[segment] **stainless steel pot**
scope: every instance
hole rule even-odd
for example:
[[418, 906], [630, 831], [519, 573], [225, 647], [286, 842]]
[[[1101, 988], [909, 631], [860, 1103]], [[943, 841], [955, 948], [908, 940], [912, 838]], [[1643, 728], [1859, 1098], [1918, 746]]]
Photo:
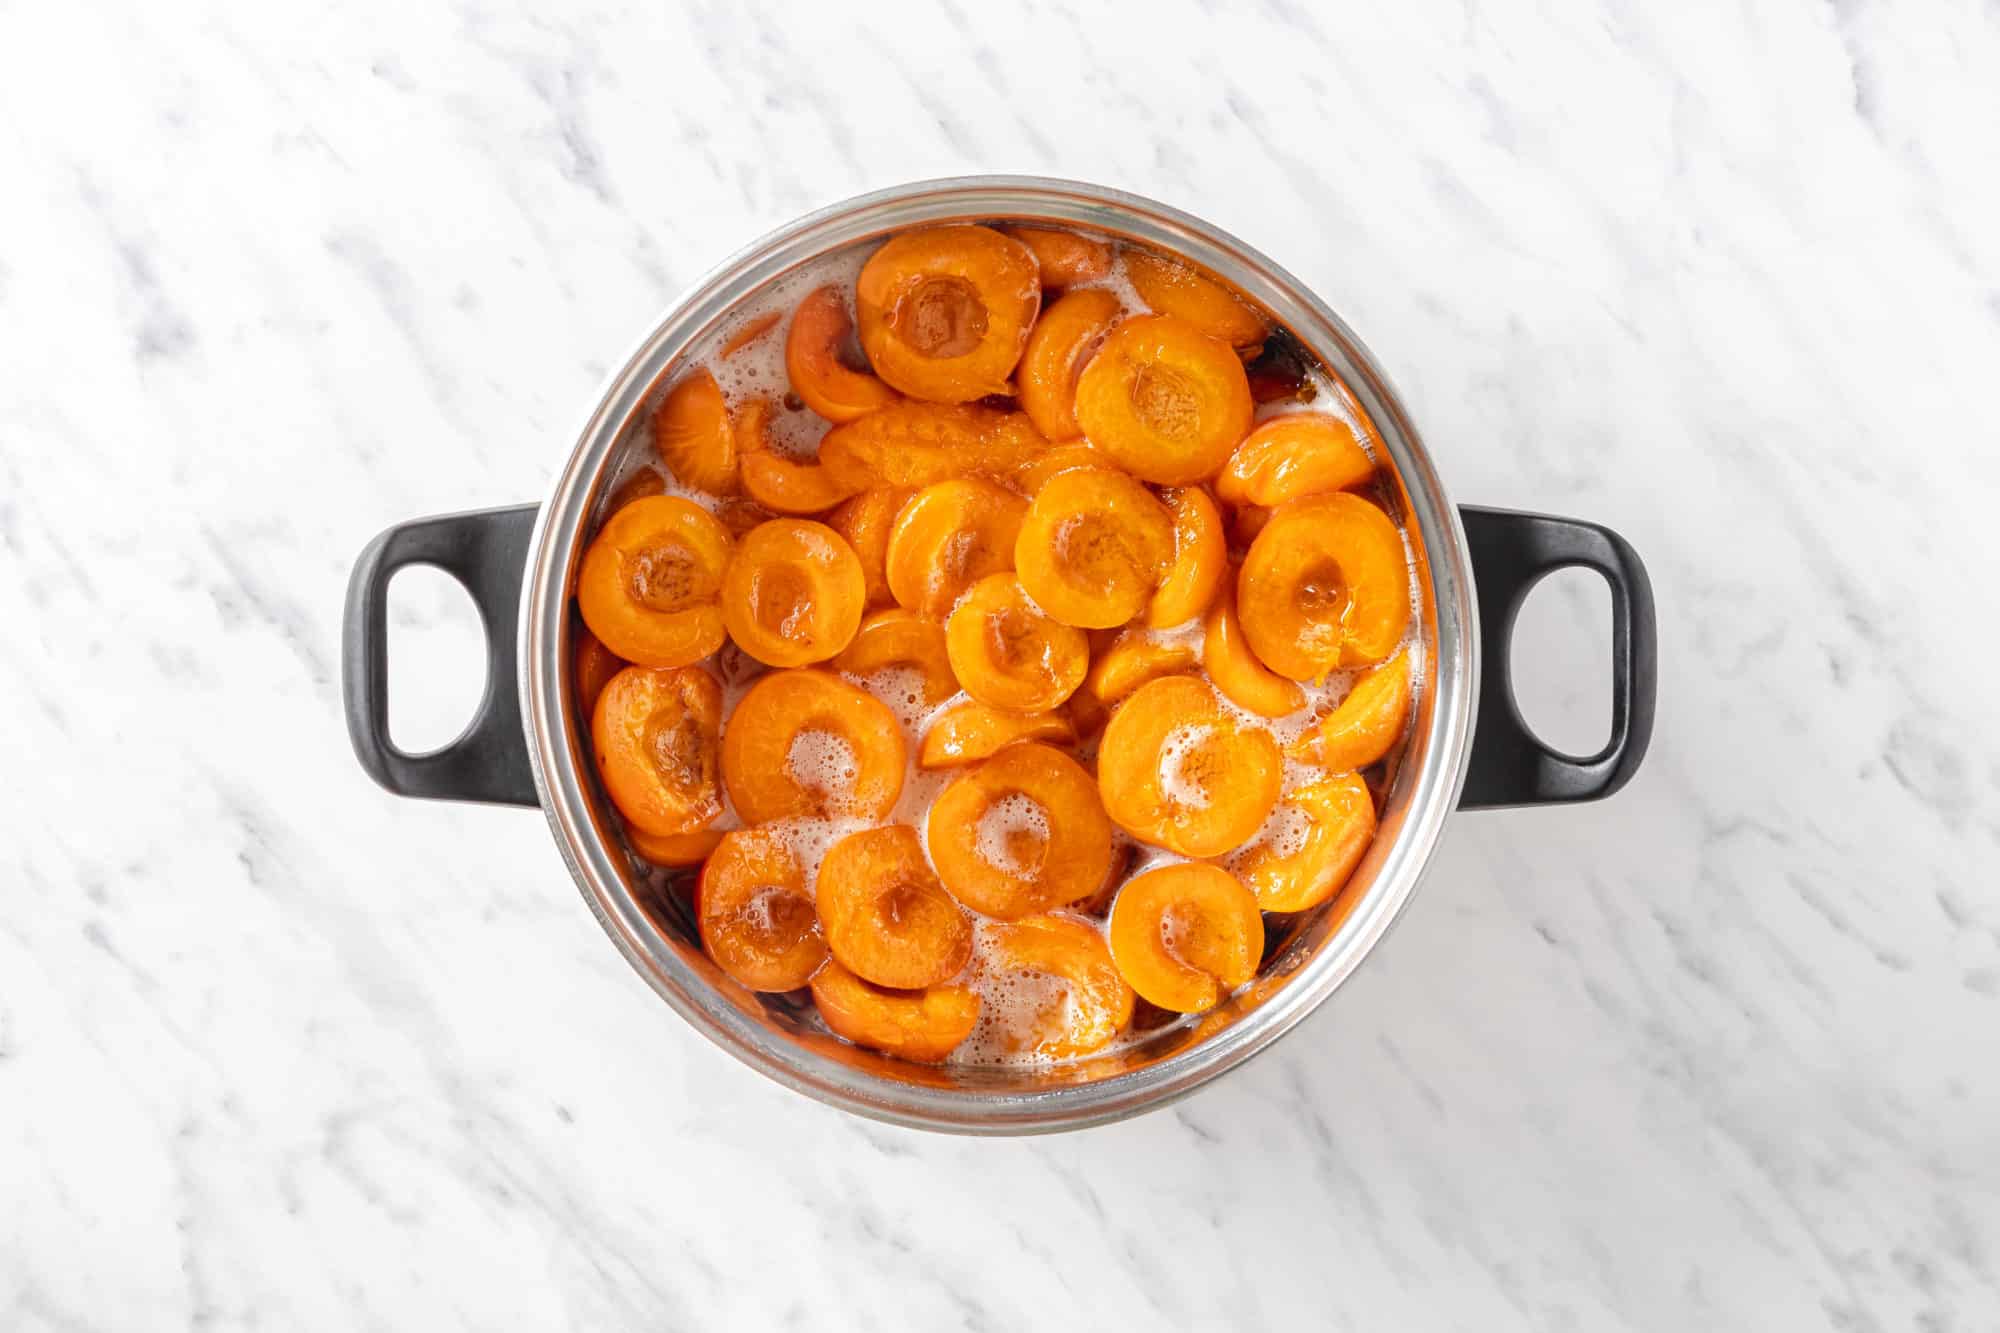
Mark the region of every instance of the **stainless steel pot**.
[[[1209, 224], [1144, 198], [1074, 182], [989, 176], [913, 183], [834, 205], [781, 228], [724, 263], [667, 313], [606, 386], [545, 503], [407, 522], [385, 532], [360, 555], [349, 587], [344, 644], [344, 702], [362, 766], [398, 795], [540, 806], [588, 904], [627, 960], [694, 1029], [781, 1084], [859, 1114], [928, 1129], [987, 1134], [1049, 1131], [1115, 1120], [1180, 1098], [1269, 1045], [1335, 991], [1386, 932], [1416, 888], [1447, 820], [1457, 809], [1598, 799], [1618, 789], [1636, 770], [1650, 738], [1655, 687], [1654, 617], [1649, 584], [1637, 554], [1614, 532], [1574, 520], [1453, 506], [1402, 404], [1361, 342], [1330, 309], [1269, 259]], [[684, 351], [746, 297], [825, 253], [914, 226], [952, 220], [1041, 219], [1099, 230], [1176, 252], [1230, 281], [1344, 379], [1380, 430], [1418, 562], [1425, 678], [1406, 755], [1388, 791], [1378, 839], [1345, 894], [1295, 925], [1256, 984], [1205, 1018], [1164, 1029], [1126, 1054], [1042, 1075], [919, 1067], [877, 1056], [826, 1036], [784, 998], [753, 996], [723, 979], [701, 952], [683, 898], [652, 883], [627, 861], [584, 751], [569, 662], [570, 596], [590, 517], [629, 450], [641, 448], [645, 411]], [[1512, 620], [1528, 589], [1548, 571], [1585, 565], [1607, 578], [1614, 602], [1614, 732], [1604, 751], [1585, 760], [1562, 756], [1536, 741], [1516, 712], [1508, 672]], [[439, 566], [466, 584], [487, 623], [489, 657], [487, 693], [468, 732], [440, 751], [416, 756], [396, 749], [386, 731], [385, 608], [388, 579], [414, 562]]]

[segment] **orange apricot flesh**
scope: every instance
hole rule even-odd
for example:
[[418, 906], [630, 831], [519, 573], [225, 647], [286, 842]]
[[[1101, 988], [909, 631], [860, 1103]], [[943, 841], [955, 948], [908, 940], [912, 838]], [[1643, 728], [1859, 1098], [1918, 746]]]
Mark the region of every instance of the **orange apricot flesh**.
[[687, 487], [721, 496], [736, 489], [738, 477], [737, 441], [722, 392], [712, 374], [704, 369], [687, 376], [670, 390], [651, 420], [654, 448], [673, 475]]
[[861, 621], [865, 602], [865, 582], [859, 559], [838, 534], [823, 524], [796, 518], [778, 518], [753, 528], [740, 542], [722, 580], [721, 607], [730, 638], [749, 656], [774, 667], [797, 667], [833, 658], [853, 640]]
[[921, 701], [926, 708], [938, 706], [958, 692], [958, 684], [950, 666], [943, 624], [916, 613], [898, 607], [868, 614], [850, 644], [832, 662], [833, 669], [852, 676], [868, 676], [890, 669], [913, 669], [921, 682]]
[[1013, 563], [1023, 587], [1043, 611], [1060, 623], [1087, 628], [1111, 628], [1127, 623], [1147, 607], [1174, 553], [1174, 528], [1171, 513], [1143, 485], [1123, 473], [1104, 469], [1074, 469], [1050, 477], [1035, 494], [1020, 528]]
[[1075, 726], [1063, 712], [1020, 713], [997, 709], [976, 700], [966, 700], [939, 715], [923, 733], [916, 764], [926, 770], [965, 766], [990, 757], [1002, 748], [1019, 741], [1041, 741], [1070, 746], [1078, 740]]
[[833, 423], [849, 422], [898, 400], [898, 394], [874, 375], [848, 368], [838, 354], [853, 329], [840, 288], [829, 285], [809, 293], [796, 308], [786, 337], [785, 356], [787, 375], [793, 391], [818, 415]]
[[1007, 380], [1019, 359], [1040, 305], [1040, 275], [1034, 254], [1023, 244], [987, 226], [953, 224], [905, 232], [891, 238], [866, 261], [856, 281], [857, 319], [862, 346], [877, 374], [890, 386], [913, 397], [941, 403], [964, 403], [1007, 390]]
[[648, 834], [634, 826], [626, 829], [626, 840], [632, 851], [645, 860], [655, 865], [667, 867], [682, 867], [700, 864], [708, 858], [725, 834], [723, 830], [707, 828], [681, 834], [665, 835]]
[[1025, 225], [1005, 227], [1004, 231], [1027, 247], [1037, 259], [1041, 283], [1045, 289], [1060, 289], [1079, 283], [1099, 280], [1110, 274], [1115, 254], [1109, 243], [1065, 229]]
[[901, 402], [829, 430], [819, 445], [819, 463], [852, 492], [883, 486], [917, 488], [971, 474], [1008, 475], [1034, 462], [1049, 446], [1025, 413], [981, 405]]
[[1015, 373], [1018, 403], [1049, 441], [1069, 441], [1083, 434], [1075, 414], [1076, 387], [1083, 366], [1122, 312], [1116, 295], [1098, 288], [1068, 293], [1045, 309], [1033, 328]]
[[1273, 671], [1294, 680], [1315, 679], [1340, 666], [1369, 665], [1387, 659], [1402, 640], [1411, 616], [1408, 563], [1401, 535], [1386, 513], [1364, 498], [1343, 492], [1308, 497], [1276, 510], [1247, 553], [1237, 579], [1237, 607], [1245, 637], [1258, 658]]
[[1412, 678], [1410, 654], [1407, 649], [1359, 678], [1341, 703], [1294, 741], [1287, 751], [1292, 758], [1338, 773], [1363, 768], [1383, 758], [1405, 731], [1411, 702]]
[[1251, 347], [1261, 342], [1269, 331], [1262, 317], [1220, 283], [1185, 264], [1145, 250], [1127, 249], [1124, 255], [1126, 274], [1139, 296], [1153, 311], [1185, 320], [1208, 335], [1236, 347]]
[[1264, 840], [1253, 844], [1230, 859], [1229, 868], [1251, 889], [1263, 911], [1302, 912], [1330, 899], [1345, 885], [1371, 844], [1378, 824], [1373, 800], [1363, 780], [1351, 773], [1321, 780], [1286, 795], [1284, 801], [1307, 820], [1306, 831], [1296, 847], [1282, 848]]
[[640, 831], [664, 836], [691, 832], [712, 822], [721, 812], [721, 787], [718, 781], [718, 744], [722, 707], [721, 686], [701, 667], [662, 668], [630, 666], [615, 674], [600, 694], [592, 717], [592, 739], [605, 789], [627, 822]]
[[1152, 869], [1127, 882], [1117, 893], [1108, 922], [1109, 950], [1120, 972], [1140, 997], [1159, 1007], [1181, 1013], [1203, 1013], [1255, 975], [1262, 953], [1265, 933], [1256, 896], [1229, 872], [1206, 863], [1185, 863]]
[[664, 494], [667, 479], [658, 469], [651, 467], [642, 467], [631, 474], [613, 491], [606, 506], [606, 513], [616, 512], [637, 499]]
[[1253, 429], [1232, 454], [1215, 482], [1218, 497], [1229, 504], [1274, 507], [1308, 496], [1349, 489], [1368, 480], [1375, 474], [1375, 463], [1355, 426], [1338, 416], [1319, 412], [1298, 412], [1272, 417]]
[[888, 606], [895, 602], [886, 579], [886, 557], [889, 538], [895, 519], [912, 492], [902, 488], [882, 487], [867, 490], [843, 502], [828, 515], [826, 522], [848, 542], [862, 563], [867, 603], [870, 607]]
[[1087, 1055], [1108, 1045], [1130, 1023], [1136, 997], [1119, 971], [1101, 934], [1089, 922], [1073, 916], [1046, 914], [987, 928], [985, 966], [995, 973], [1047, 978], [1059, 984], [1060, 998], [1027, 1011], [1010, 1014], [999, 1044], [1011, 1054], [1057, 1060]]
[[1306, 696], [1298, 684], [1268, 669], [1256, 656], [1245, 639], [1235, 605], [1235, 589], [1226, 582], [1204, 620], [1203, 665], [1214, 686], [1235, 705], [1264, 717], [1282, 717], [1305, 706]]
[[1166, 676], [1141, 686], [1114, 711], [1098, 746], [1098, 779], [1104, 807], [1111, 818], [1133, 836], [1189, 857], [1204, 858], [1232, 851], [1255, 834], [1276, 804], [1282, 780], [1282, 755], [1267, 731], [1238, 724], [1223, 712], [1208, 684], [1195, 676]]
[[755, 527], [779, 515], [752, 500], [742, 496], [722, 497], [714, 507], [715, 517], [733, 537], [739, 540]]
[[579, 708], [585, 717], [590, 716], [604, 687], [626, 664], [606, 647], [586, 626], [576, 629], [572, 666]]
[[1052, 446], [1007, 475], [1007, 483], [1015, 490], [1030, 497], [1034, 496], [1048, 480], [1061, 473], [1080, 468], [1106, 468], [1108, 461], [1104, 455], [1080, 439]]
[[946, 622], [947, 648], [951, 667], [962, 688], [973, 698], [996, 708], [1035, 713], [1052, 709], [1069, 697], [1082, 682], [1088, 667], [1088, 641], [1082, 631], [1049, 618], [1030, 599], [1014, 575], [1000, 572], [980, 580], [967, 591]]
[[1173, 545], [1172, 557], [1146, 610], [1146, 623], [1155, 629], [1179, 625], [1204, 614], [1214, 601], [1228, 568], [1227, 544], [1221, 512], [1207, 492], [1197, 486], [1168, 489], [1163, 498], [1172, 517]]
[[773, 329], [783, 317], [782, 312], [770, 311], [749, 320], [726, 340], [720, 350], [720, 355], [724, 360], [733, 357], [758, 341]]
[[893, 809], [903, 785], [907, 746], [894, 714], [874, 696], [822, 670], [800, 669], [775, 672], [758, 680], [738, 702], [723, 733], [721, 761], [723, 784], [740, 817], [753, 824], [797, 816], [844, 815], [877, 820]]
[[1116, 704], [1148, 682], [1164, 676], [1191, 672], [1200, 665], [1194, 645], [1185, 642], [1163, 641], [1128, 632], [1093, 658], [1084, 686], [1099, 703], [1108, 707]]
[[738, 468], [741, 487], [754, 501], [781, 515], [810, 515], [825, 512], [865, 488], [851, 485], [820, 462], [795, 458], [770, 448], [764, 432], [773, 405], [767, 400], [757, 399], [743, 405], [737, 426], [739, 457]]
[[813, 976], [810, 985], [816, 1008], [830, 1030], [854, 1044], [919, 1063], [934, 1063], [944, 1060], [976, 1027], [982, 1007], [977, 991], [962, 986], [936, 986], [920, 991], [894, 990], [871, 984], [831, 960]]
[[784, 841], [768, 830], [734, 830], [723, 837], [705, 863], [696, 890], [696, 920], [705, 953], [730, 977], [755, 992], [783, 992], [803, 987], [826, 960], [827, 952], [811, 898], [805, 890], [803, 866]]
[[900, 606], [942, 620], [971, 585], [986, 576], [1013, 569], [1015, 544], [1028, 505], [1019, 496], [986, 479], [964, 477], [924, 486], [903, 506], [892, 527], [885, 556], [885, 574], [892, 594]]
[[726, 529], [704, 509], [681, 497], [660, 495], [639, 498], [612, 514], [587, 549], [578, 576], [577, 603], [586, 625], [618, 658], [660, 668], [689, 665], [713, 653], [723, 644], [725, 629], [719, 597], [734, 543]]
[[896, 989], [921, 989], [944, 982], [960, 972], [972, 953], [972, 923], [931, 869], [915, 829], [894, 825], [852, 833], [829, 848], [818, 872], [815, 900], [823, 935], [835, 960], [864, 980]]
[[1229, 346], [1172, 315], [1129, 318], [1113, 328], [1084, 368], [1078, 382], [1075, 411], [1086, 438], [1132, 476], [1161, 485], [1191, 485], [1214, 475], [1251, 428], [1254, 408], [1243, 367]]
[[953, 778], [936, 800], [927, 819], [927, 840], [932, 860], [945, 887], [964, 904], [993, 918], [1012, 919], [1081, 900], [1099, 891], [1112, 864], [1112, 829], [1090, 775], [1077, 761], [1045, 744], [1013, 743]]

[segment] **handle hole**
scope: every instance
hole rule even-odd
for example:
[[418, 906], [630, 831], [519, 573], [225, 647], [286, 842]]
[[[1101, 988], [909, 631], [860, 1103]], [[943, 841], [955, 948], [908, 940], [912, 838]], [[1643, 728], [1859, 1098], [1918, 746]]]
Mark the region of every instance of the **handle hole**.
[[1586, 568], [1565, 568], [1543, 577], [1527, 594], [1515, 622], [1509, 653], [1516, 705], [1525, 724], [1544, 745], [1573, 759], [1597, 755], [1610, 743], [1612, 696], [1604, 683], [1612, 679], [1612, 603], [1609, 585], [1601, 575]]
[[461, 736], [472, 722], [487, 686], [486, 635], [483, 621], [469, 593], [454, 577], [432, 566], [412, 565], [393, 574], [387, 589], [387, 710], [390, 741], [405, 754], [418, 755], [441, 749]]

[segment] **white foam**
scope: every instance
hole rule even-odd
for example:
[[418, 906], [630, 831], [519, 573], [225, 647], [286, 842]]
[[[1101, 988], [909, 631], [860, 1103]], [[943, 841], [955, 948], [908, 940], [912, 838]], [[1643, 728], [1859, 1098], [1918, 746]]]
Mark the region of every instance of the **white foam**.
[[799, 785], [830, 798], [851, 797], [859, 770], [857, 757], [853, 747], [844, 737], [832, 732], [817, 730], [801, 730], [793, 738], [787, 754], [787, 774]]
[[889, 708], [907, 734], [915, 731], [919, 724], [935, 710], [926, 697], [927, 676], [921, 669], [908, 665], [891, 665], [866, 673], [840, 673], [851, 683], [865, 690]]
[[1014, 852], [1019, 840], [1030, 839], [1045, 847], [1050, 835], [1050, 813], [1039, 803], [1021, 792], [1010, 792], [988, 806], [976, 826], [975, 850], [980, 857], [1002, 873], [1025, 878], [1035, 874], [1040, 866], [1021, 860]]
[[1189, 809], [1205, 809], [1212, 801], [1207, 784], [1186, 771], [1188, 762], [1215, 734], [1214, 726], [1201, 723], [1186, 723], [1173, 728], [1163, 740], [1159, 751], [1158, 770], [1162, 793], [1172, 804]]

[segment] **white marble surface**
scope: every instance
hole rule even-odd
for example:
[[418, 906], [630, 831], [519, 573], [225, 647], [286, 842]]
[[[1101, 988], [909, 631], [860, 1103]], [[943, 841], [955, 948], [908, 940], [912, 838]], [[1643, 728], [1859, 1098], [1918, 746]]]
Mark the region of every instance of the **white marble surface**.
[[[1347, 19], [1303, 5], [1160, 4], [1097, 20], [1066, 2], [829, 17], [835, 6], [233, 3], [189, 5], [0, 2], [0, 729], [0, 1328], [1179, 1327], [1974, 1330], [2000, 1322], [2000, 716], [1993, 685], [2000, 478], [2000, 17], [1990, 4], [1397, 5]], [[1389, 366], [1462, 500], [1572, 512], [1624, 530], [1649, 560], [1659, 595], [1663, 685], [1654, 754], [1628, 792], [1599, 807], [1461, 818], [1401, 928], [1338, 997], [1269, 1055], [1169, 1113], [1049, 1141], [951, 1141], [864, 1124], [778, 1090], [689, 1034], [614, 956], [533, 813], [407, 804], [374, 789], [352, 761], [336, 706], [336, 617], [351, 556], [389, 521], [539, 495], [604, 372], [688, 280], [748, 238], [814, 205], [908, 177], [1028, 170], [1124, 185], [1206, 215], [1272, 253], [1334, 301]], [[1602, 727], [1603, 598], [1579, 580], [1532, 611], [1545, 674], [1530, 703], [1563, 736]], [[399, 613], [411, 721], [449, 730], [469, 648], [463, 612], [421, 597]]]

